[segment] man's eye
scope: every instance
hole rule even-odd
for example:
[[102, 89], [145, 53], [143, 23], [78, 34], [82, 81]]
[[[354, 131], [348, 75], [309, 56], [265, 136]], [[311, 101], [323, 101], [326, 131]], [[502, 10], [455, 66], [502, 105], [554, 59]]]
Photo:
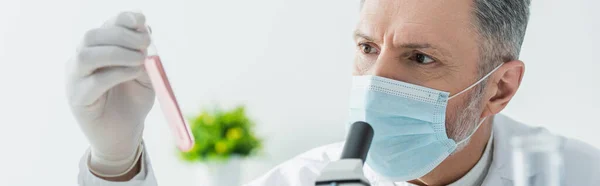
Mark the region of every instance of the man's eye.
[[362, 53], [367, 54], [377, 54], [378, 52], [376, 48], [371, 46], [371, 45], [363, 43], [362, 43], [360, 44], [359, 45], [360, 49]]
[[427, 55], [420, 53], [414, 53], [410, 58], [410, 60], [416, 61], [417, 63], [424, 64], [428, 64], [434, 62], [435, 62], [435, 60]]

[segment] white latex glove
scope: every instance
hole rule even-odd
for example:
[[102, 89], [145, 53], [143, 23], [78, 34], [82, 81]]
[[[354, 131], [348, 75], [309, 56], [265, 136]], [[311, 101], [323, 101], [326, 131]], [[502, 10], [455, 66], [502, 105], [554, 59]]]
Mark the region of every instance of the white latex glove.
[[102, 27], [90, 30], [85, 35], [82, 43], [77, 52], [76, 59], [69, 62], [68, 67], [70, 72], [67, 84], [67, 92], [70, 107], [80, 127], [90, 143], [91, 154], [88, 164], [91, 171], [97, 175], [105, 177], [116, 177], [128, 172], [134, 166], [142, 151], [141, 143], [145, 119], [154, 102], [154, 92], [143, 66], [146, 55], [146, 50], [150, 42], [149, 34], [145, 30], [145, 17], [139, 13], [124, 12], [105, 23]]

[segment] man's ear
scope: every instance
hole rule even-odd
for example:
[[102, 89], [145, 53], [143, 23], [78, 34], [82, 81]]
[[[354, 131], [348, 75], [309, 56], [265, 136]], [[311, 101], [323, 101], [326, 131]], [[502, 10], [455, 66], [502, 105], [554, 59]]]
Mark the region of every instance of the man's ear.
[[488, 89], [484, 100], [485, 104], [485, 108], [482, 114], [482, 118], [494, 115], [498, 113], [504, 109], [516, 93], [521, 83], [524, 73], [525, 69], [524, 62], [517, 60], [506, 62], [495, 73], [488, 81], [486, 89]]

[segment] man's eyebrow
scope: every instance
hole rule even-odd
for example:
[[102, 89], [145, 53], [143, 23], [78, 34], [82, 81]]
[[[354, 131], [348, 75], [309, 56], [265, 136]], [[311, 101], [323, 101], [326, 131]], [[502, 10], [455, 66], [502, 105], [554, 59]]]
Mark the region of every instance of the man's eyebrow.
[[402, 43], [404, 44], [400, 44], [401, 49], [402, 48], [415, 49], [431, 49], [435, 51], [438, 51], [440, 55], [443, 55], [447, 57], [452, 57], [450, 52], [444, 49], [445, 48], [437, 47], [429, 43]]
[[[432, 49], [440, 52], [441, 55], [444, 55], [448, 57], [452, 57], [451, 56], [450, 52], [440, 47], [436, 47], [435, 45], [428, 43], [403, 43], [399, 45], [401, 48], [416, 49]], [[354, 39], [361, 38], [362, 38], [368, 41], [372, 42], [376, 41], [373, 38], [364, 33], [359, 30], [355, 30], [354, 33]]]
[[400, 47], [405, 48], [416, 49], [420, 49], [429, 48], [436, 49], [436, 47], [433, 47], [431, 44], [427, 43], [404, 43], [400, 45]]
[[[428, 43], [404, 43], [399, 46], [403, 48], [417, 49], [421, 49], [428, 48], [437, 49], [437, 48]], [[362, 32], [359, 30], [355, 30], [354, 33], [354, 38], [362, 38], [369, 41], [374, 41], [374, 39], [366, 34]]]
[[361, 38], [362, 38], [369, 41], [373, 41], [375, 40], [371, 37], [367, 35], [359, 30], [355, 30], [354, 33], [354, 39]]

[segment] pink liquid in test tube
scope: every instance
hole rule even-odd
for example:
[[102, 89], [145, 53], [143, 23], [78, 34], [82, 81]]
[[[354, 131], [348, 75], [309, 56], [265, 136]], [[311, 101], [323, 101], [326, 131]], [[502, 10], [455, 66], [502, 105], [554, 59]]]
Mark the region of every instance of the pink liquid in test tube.
[[148, 49], [148, 54], [144, 64], [151, 81], [153, 87], [156, 93], [157, 98], [166, 119], [175, 137], [178, 148], [183, 151], [190, 151], [194, 144], [194, 139], [188, 124], [186, 122], [182, 115], [176, 99], [174, 95], [160, 58], [157, 53], [155, 46], [151, 44]]

